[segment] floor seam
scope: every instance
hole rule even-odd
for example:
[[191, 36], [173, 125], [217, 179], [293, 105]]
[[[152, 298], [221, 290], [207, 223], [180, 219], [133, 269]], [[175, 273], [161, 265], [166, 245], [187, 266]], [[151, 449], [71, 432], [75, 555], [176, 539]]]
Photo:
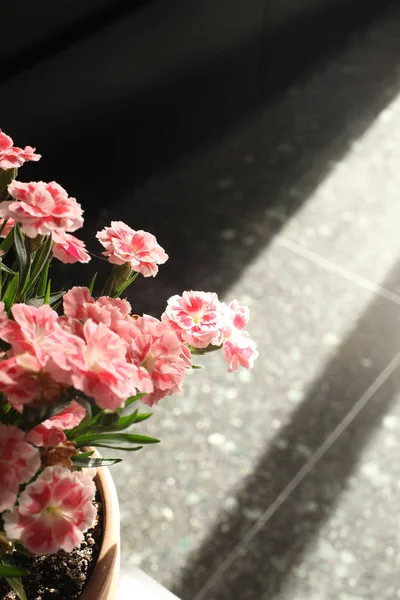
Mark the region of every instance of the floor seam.
[[338, 276], [380, 296], [400, 306], [400, 295], [368, 279], [356, 274], [342, 266], [333, 262], [321, 255], [281, 235], [277, 235], [274, 240], [280, 245], [297, 255], [316, 264], [327, 271], [337, 274]]
[[248, 531], [194, 597], [193, 600], [203, 600], [206, 594], [240, 555], [242, 551], [246, 549], [259, 532], [275, 514], [290, 496], [310, 473], [321, 459], [325, 455], [378, 391], [391, 375], [400, 365], [400, 350], [367, 388], [358, 400], [297, 473], [268, 507], [254, 525]]

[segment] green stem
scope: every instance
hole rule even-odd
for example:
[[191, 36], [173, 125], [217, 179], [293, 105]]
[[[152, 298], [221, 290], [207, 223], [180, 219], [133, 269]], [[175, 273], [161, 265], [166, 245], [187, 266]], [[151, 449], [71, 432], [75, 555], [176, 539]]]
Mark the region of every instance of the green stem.
[[113, 265], [112, 271], [109, 276], [102, 291], [102, 295], [113, 296], [116, 290], [122, 286], [129, 278], [132, 272], [132, 269], [129, 263], [126, 263], [122, 265]]

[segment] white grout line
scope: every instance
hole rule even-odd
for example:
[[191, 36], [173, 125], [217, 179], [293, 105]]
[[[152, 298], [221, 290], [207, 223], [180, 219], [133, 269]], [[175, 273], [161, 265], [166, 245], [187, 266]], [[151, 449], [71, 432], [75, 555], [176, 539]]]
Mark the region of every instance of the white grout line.
[[192, 600], [202, 600], [206, 594], [221, 577], [232, 565], [241, 552], [246, 548], [265, 525], [275, 514], [288, 498], [301, 483], [347, 428], [354, 420], [369, 401], [391, 375], [400, 364], [400, 352], [398, 352], [376, 379], [370, 385], [341, 421], [327, 437], [324, 441], [298, 472], [280, 493], [254, 525], [219, 566], [205, 584], [195, 596]]
[[309, 260], [325, 269], [342, 277], [372, 292], [393, 302], [400, 306], [400, 295], [397, 294], [365, 278], [354, 273], [307, 248], [281, 235], [277, 235], [274, 240], [278, 244], [290, 250], [294, 253]]

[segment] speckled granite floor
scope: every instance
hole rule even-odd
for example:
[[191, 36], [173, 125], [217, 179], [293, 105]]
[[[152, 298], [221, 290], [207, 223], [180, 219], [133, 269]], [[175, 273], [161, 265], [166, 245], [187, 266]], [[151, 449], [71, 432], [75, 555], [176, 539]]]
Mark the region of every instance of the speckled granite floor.
[[[138, 565], [184, 600], [367, 600], [400, 598], [399, 542], [400, 466], [400, 203], [400, 10], [395, 8], [314, 73], [218, 139], [180, 161], [135, 191], [134, 200], [140, 225], [153, 229], [172, 258], [153, 283], [140, 283], [130, 296], [139, 310], [147, 308], [150, 288], [153, 313], [161, 310], [169, 294], [188, 288], [215, 289], [227, 298], [235, 297], [251, 306], [250, 330], [259, 344], [260, 358], [253, 371], [227, 375], [222, 357], [203, 361], [207, 368], [188, 377], [183, 397], [164, 400], [143, 430], [159, 435], [163, 443], [130, 457], [114, 468], [122, 509], [123, 569]], [[128, 191], [114, 212], [132, 222]], [[98, 218], [102, 222], [110, 216], [109, 210]]]

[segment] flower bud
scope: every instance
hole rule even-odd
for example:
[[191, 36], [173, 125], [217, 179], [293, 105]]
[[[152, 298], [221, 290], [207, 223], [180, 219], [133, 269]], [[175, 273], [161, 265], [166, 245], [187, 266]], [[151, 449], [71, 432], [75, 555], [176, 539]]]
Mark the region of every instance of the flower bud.
[[18, 170], [17, 168], [12, 168], [6, 170], [0, 169], [0, 203], [8, 199], [9, 199], [8, 185], [16, 178]]
[[0, 555], [12, 554], [12, 553], [14, 549], [13, 543], [9, 540], [4, 532], [0, 532]]

